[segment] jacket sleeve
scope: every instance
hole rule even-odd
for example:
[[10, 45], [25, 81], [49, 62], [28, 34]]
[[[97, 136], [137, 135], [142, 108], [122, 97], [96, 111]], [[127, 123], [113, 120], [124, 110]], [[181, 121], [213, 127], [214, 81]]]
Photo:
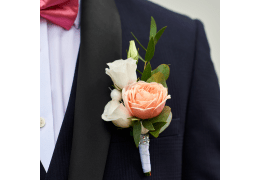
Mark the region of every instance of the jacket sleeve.
[[184, 136], [183, 155], [182, 178], [184, 180], [216, 180], [220, 179], [220, 93], [218, 81], [210, 55], [210, 50], [203, 25], [199, 20], [195, 20], [197, 27], [196, 46], [194, 58], [192, 81], [191, 81], [189, 97], [187, 109]]

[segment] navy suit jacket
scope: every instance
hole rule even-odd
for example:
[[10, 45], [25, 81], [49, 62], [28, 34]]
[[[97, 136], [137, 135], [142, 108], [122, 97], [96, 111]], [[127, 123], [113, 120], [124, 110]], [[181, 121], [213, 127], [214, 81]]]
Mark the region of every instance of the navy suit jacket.
[[[198, 20], [193, 20], [186, 16], [175, 13], [150, 2], [143, 0], [82, 0], [81, 27], [81, 43], [70, 98], [64, 119], [48, 172], [46, 173], [41, 163], [41, 180], [137, 180], [141, 179], [162, 180], [216, 180], [220, 178], [220, 169], [219, 134], [220, 130], [219, 107], [219, 88], [218, 81], [210, 55], [210, 50], [202, 23]], [[110, 92], [108, 88], [112, 83], [110, 79], [105, 73], [106, 63], [122, 58], [126, 60], [126, 49], [128, 49], [129, 43], [133, 38], [129, 32], [133, 32], [143, 45], [148, 44], [151, 15], [156, 21], [158, 29], [167, 26], [166, 30], [156, 46], [155, 55], [151, 61], [152, 69], [161, 64], [170, 64], [171, 72], [167, 83], [172, 99], [167, 101], [167, 105], [172, 108], [173, 120], [168, 128], [157, 138], [151, 138], [150, 146], [152, 177], [145, 177], [142, 172], [139, 152], [135, 145], [128, 129], [118, 130], [112, 123], [104, 122], [101, 118], [105, 105], [110, 99]], [[144, 65], [140, 62], [137, 68], [142, 69]], [[144, 52], [140, 47], [140, 55], [144, 57]]]

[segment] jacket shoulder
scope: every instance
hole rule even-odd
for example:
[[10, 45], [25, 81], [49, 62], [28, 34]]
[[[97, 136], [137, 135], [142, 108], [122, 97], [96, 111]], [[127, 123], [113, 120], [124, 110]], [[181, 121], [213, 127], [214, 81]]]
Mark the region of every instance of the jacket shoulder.
[[167, 25], [167, 28], [173, 30], [175, 34], [177, 32], [184, 34], [191, 33], [195, 31], [196, 31], [196, 23], [194, 20], [187, 16], [179, 13], [174, 12], [168, 9], [149, 1], [145, 0], [129, 0], [125, 1], [119, 0], [115, 0], [116, 3], [119, 10], [120, 15], [127, 15], [129, 20], [129, 24], [133, 23], [138, 25], [141, 24], [145, 25], [149, 24], [151, 16], [153, 16], [156, 22], [159, 29], [162, 27]]

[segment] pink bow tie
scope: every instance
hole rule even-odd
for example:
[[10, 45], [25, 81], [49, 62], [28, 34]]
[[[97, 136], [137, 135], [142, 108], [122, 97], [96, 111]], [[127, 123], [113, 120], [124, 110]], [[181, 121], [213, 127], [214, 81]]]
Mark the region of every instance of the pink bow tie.
[[78, 10], [78, 0], [40, 0], [40, 16], [52, 22], [53, 23], [58, 25], [68, 30], [72, 27], [77, 16]]

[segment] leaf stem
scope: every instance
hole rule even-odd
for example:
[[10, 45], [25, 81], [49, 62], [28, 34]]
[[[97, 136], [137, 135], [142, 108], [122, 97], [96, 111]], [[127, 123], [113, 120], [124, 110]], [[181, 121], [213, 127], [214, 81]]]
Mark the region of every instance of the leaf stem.
[[146, 49], [144, 47], [138, 40], [134, 35], [131, 31], [131, 33], [132, 35], [142, 48], [146, 51]]
[[135, 70], [140, 73], [142, 76], [143, 73], [137, 69]]
[[147, 62], [142, 58], [139, 54], [139, 58], [144, 62]]

